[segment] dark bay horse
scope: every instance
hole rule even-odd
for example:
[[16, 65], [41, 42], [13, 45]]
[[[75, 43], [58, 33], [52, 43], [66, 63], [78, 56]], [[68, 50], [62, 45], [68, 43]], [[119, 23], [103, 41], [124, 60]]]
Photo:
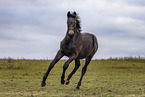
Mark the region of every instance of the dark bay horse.
[[65, 79], [65, 73], [70, 63], [74, 60], [75, 60], [75, 67], [72, 71], [68, 76], [67, 80], [66, 81], [66, 85], [68, 85], [72, 76], [76, 71], [79, 68], [80, 64], [80, 59], [84, 59], [85, 57], [85, 64], [83, 68], [82, 69], [81, 77], [77, 85], [76, 89], [78, 89], [80, 88], [82, 79], [85, 73], [86, 73], [87, 67], [98, 48], [98, 43], [96, 38], [95, 35], [87, 33], [83, 33], [82, 35], [81, 30], [80, 21], [78, 15], [77, 16], [76, 12], [70, 13], [70, 10], [67, 14], [67, 32], [64, 39], [61, 42], [60, 48], [56, 55], [54, 59], [50, 64], [47, 71], [44, 76], [41, 85], [43, 88], [46, 84], [45, 82], [51, 70], [58, 61], [64, 56], [66, 56], [70, 58], [64, 63], [63, 68], [63, 72], [61, 78], [61, 84], [64, 84], [65, 82], [64, 77]]

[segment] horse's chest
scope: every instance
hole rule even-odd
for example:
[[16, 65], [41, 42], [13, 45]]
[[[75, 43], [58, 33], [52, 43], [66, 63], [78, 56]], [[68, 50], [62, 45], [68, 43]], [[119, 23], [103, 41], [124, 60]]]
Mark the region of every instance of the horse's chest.
[[61, 47], [61, 51], [64, 55], [69, 56], [73, 54], [75, 50], [75, 47], [69, 44], [65, 45], [62, 45]]

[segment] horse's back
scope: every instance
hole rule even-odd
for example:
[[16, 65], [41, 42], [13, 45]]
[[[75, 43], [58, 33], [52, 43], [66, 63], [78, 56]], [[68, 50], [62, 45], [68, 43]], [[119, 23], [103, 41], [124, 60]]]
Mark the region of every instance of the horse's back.
[[94, 47], [92, 48], [97, 47], [98, 49], [98, 44], [96, 36], [94, 34], [86, 33], [82, 33], [82, 42], [84, 45], [89, 44], [87, 45]]
[[97, 50], [98, 48], [98, 44], [96, 36], [92, 34], [88, 33], [82, 33], [82, 49], [79, 55], [80, 58], [83, 59], [81, 58], [86, 58], [88, 56], [92, 55], [93, 56]]

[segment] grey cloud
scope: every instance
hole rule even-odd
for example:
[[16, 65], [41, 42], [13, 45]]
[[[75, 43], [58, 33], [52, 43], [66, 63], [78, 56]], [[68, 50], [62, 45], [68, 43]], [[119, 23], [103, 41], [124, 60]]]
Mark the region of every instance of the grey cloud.
[[139, 1], [133, 0], [95, 0], [97, 1], [91, 0], [61, 0], [63, 1], [57, 0], [58, 1], [50, 0], [10, 0], [12, 1], [6, 0], [1, 0], [0, 3], [0, 42], [3, 46], [0, 47], [0, 51], [3, 51], [0, 56], [9, 56], [16, 57], [20, 56], [32, 58], [43, 58], [48, 57], [52, 59], [55, 55], [59, 48], [59, 44], [61, 40], [64, 36], [66, 32], [66, 14], [68, 10], [75, 11], [79, 13], [82, 23], [82, 28], [83, 32], [89, 32], [94, 34], [98, 37], [99, 45], [99, 50], [93, 58], [102, 58], [128, 56], [134, 55], [136, 56], [145, 54], [145, 47], [143, 44], [145, 41], [145, 14], [144, 12], [145, 8], [144, 4], [145, 4], [143, 0], [137, 0]]

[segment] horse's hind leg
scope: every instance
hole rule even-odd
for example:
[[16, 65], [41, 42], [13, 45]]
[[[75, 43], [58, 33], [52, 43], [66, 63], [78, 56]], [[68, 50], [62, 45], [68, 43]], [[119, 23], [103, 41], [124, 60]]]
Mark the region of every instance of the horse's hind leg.
[[43, 77], [43, 80], [41, 84], [41, 87], [43, 87], [47, 84], [45, 82], [47, 78], [49, 73], [50, 73], [51, 70], [54, 66], [63, 56], [60, 50], [59, 50], [56, 56], [52, 62], [50, 64], [47, 71]]
[[80, 61], [81, 60], [77, 59], [75, 61], [75, 67], [72, 72], [68, 75], [68, 77], [66, 81], [66, 85], [68, 85], [70, 81], [69, 81], [72, 76], [80, 66]]
[[88, 57], [87, 59], [86, 57], [86, 61], [84, 67], [82, 69], [81, 77], [76, 88], [76, 89], [80, 89], [82, 79], [85, 73], [86, 73], [87, 67], [90, 62], [92, 57]]

